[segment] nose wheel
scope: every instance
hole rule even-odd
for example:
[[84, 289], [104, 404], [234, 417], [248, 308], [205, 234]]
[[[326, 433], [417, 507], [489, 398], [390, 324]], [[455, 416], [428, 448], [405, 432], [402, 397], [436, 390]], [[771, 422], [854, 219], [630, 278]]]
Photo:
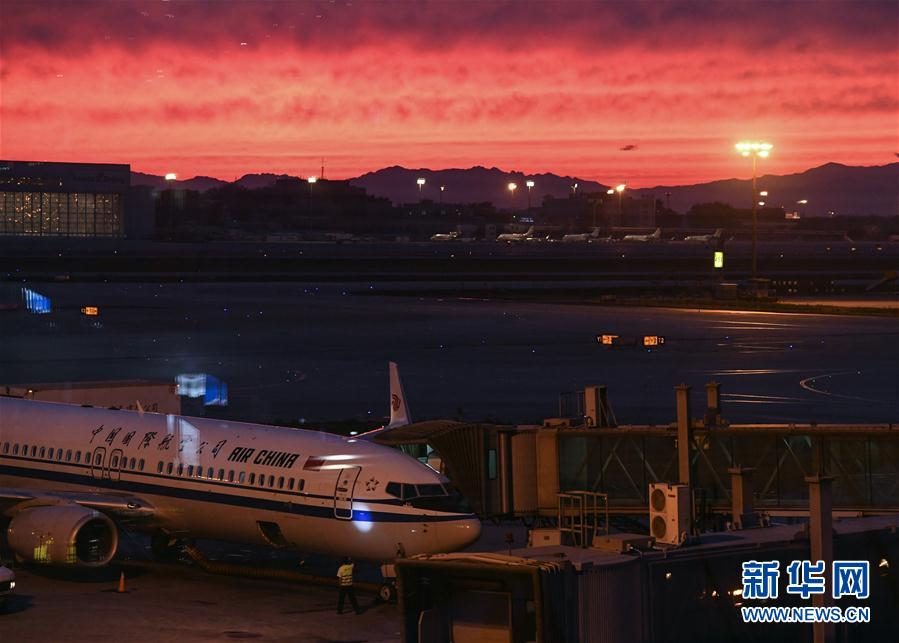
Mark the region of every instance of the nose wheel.
[[379, 600], [385, 603], [396, 603], [397, 599], [396, 578], [395, 568], [393, 564], [383, 564], [381, 567], [381, 575], [383, 580], [380, 586], [378, 593]]
[[385, 603], [396, 603], [397, 599], [396, 584], [392, 581], [385, 581], [380, 586], [378, 594], [381, 601]]

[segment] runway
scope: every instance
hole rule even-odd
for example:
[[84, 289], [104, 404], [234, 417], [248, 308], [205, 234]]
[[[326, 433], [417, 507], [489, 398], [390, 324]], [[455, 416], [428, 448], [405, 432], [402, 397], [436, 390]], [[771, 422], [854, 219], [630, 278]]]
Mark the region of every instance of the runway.
[[[232, 418], [303, 423], [352, 418], [378, 422], [387, 412], [386, 362], [399, 362], [414, 417], [535, 422], [558, 415], [558, 393], [606, 383], [619, 422], [666, 423], [674, 420], [674, 385], [684, 382], [693, 385], [700, 404], [707, 380], [721, 381], [726, 418], [733, 422], [893, 422], [899, 418], [895, 383], [899, 378], [899, 331], [893, 318], [624, 307], [429, 297], [379, 297], [380, 282], [350, 283], [116, 284], [43, 284], [39, 289], [53, 300], [53, 314], [0, 313], [0, 330], [9, 341], [0, 342], [0, 363], [5, 383], [148, 378], [174, 381], [178, 373], [206, 372], [229, 383], [230, 406], [211, 411]], [[666, 345], [657, 349], [599, 346], [596, 335], [664, 335]], [[101, 316], [88, 319], [78, 312], [85, 305], [100, 306]]]

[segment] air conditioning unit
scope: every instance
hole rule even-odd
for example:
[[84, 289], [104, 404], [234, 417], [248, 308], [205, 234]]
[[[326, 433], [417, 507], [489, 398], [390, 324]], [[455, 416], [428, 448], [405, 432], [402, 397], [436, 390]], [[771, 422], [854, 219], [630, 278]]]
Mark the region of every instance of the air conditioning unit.
[[560, 529], [542, 528], [528, 530], [528, 547], [559, 546], [562, 544], [561, 533]]
[[664, 483], [654, 483], [649, 485], [649, 505], [650, 534], [655, 538], [656, 542], [673, 545], [680, 545], [686, 540], [691, 530], [691, 514], [690, 491], [688, 485]]

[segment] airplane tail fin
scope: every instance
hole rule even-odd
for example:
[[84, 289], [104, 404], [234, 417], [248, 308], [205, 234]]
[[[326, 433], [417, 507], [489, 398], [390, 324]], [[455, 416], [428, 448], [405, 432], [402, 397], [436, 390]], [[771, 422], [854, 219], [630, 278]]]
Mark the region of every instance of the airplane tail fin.
[[386, 428], [394, 428], [412, 423], [411, 415], [396, 362], [389, 362], [390, 404], [390, 420]]

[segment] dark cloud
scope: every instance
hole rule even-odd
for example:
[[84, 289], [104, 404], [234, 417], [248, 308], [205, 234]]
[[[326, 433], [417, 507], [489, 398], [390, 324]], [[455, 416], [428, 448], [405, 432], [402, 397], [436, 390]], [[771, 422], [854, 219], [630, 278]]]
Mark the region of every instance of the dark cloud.
[[686, 49], [716, 44], [764, 52], [781, 48], [797, 51], [825, 45], [840, 50], [896, 49], [899, 4], [892, 1], [849, 2], [836, 0], [786, 2], [729, 0], [714, 2], [553, 2], [535, 1], [513, 2], [315, 2], [192, 0], [104, 0], [60, 1], [4, 0], [0, 7], [3, 26], [2, 50], [34, 49], [78, 55], [96, 47], [113, 46], [135, 51], [160, 43], [201, 50], [238, 47], [242, 41], [249, 50], [271, 46], [287, 46], [302, 50], [335, 51], [400, 43], [421, 50], [442, 50], [459, 44], [526, 51], [536, 47], [561, 46], [598, 54], [609, 48], [642, 47]]

